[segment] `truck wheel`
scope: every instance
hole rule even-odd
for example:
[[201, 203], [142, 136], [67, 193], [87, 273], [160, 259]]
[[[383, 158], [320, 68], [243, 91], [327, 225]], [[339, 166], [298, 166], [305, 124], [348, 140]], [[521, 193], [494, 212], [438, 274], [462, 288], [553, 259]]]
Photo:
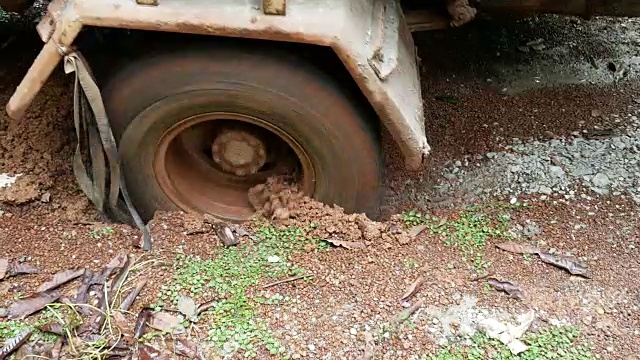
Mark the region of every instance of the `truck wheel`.
[[188, 212], [208, 213], [226, 220], [246, 220], [255, 213], [248, 200], [248, 190], [271, 176], [284, 173], [295, 176], [300, 189], [324, 203], [341, 205], [347, 212], [362, 212], [372, 215], [376, 213], [380, 202], [379, 189], [382, 167], [378, 137], [370, 125], [370, 115], [356, 104], [332, 79], [306, 63], [295, 59], [291, 55], [258, 53], [237, 49], [213, 50], [209, 49], [167, 54], [141, 60], [124, 68], [109, 80], [103, 91], [104, 101], [119, 148], [125, 179], [132, 201], [145, 220], [152, 218], [156, 210], [182, 210]]

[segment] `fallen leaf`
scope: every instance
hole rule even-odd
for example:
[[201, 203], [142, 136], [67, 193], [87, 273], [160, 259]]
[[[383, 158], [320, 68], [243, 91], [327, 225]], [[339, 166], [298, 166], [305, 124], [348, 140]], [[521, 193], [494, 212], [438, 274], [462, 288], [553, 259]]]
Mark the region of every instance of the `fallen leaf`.
[[424, 281], [423, 277], [419, 276], [407, 289], [407, 290], [400, 300], [403, 301], [407, 299], [413, 295], [417, 292]]
[[423, 300], [419, 300], [419, 301], [395, 315], [391, 322], [392, 327], [396, 327], [401, 324], [405, 321], [415, 312], [421, 307], [423, 306], [424, 302]]
[[180, 321], [179, 317], [163, 312], [157, 312], [152, 315], [149, 324], [149, 326], [156, 329], [161, 331], [170, 333], [177, 334], [184, 332], [185, 330]]
[[128, 259], [127, 254], [123, 251], [121, 251], [104, 267], [102, 271], [94, 276], [90, 281], [90, 285], [98, 284], [99, 285], [104, 285], [109, 278], [115, 270], [120, 269], [125, 266]]
[[126, 279], [129, 273], [131, 268], [134, 265], [135, 261], [134, 255], [130, 254], [127, 258], [123, 266], [121, 267], [117, 277], [113, 281], [109, 287], [111, 289], [116, 291], [116, 293], [120, 291], [122, 285]]
[[235, 235], [242, 237], [246, 236], [247, 237], [251, 240], [256, 241], [257, 239], [250, 233], [247, 230], [240, 226], [236, 225], [231, 225], [230, 227], [232, 231], [233, 231]]
[[142, 344], [138, 344], [138, 355], [140, 360], [154, 360], [158, 358], [159, 354], [159, 352], [147, 345]]
[[115, 344], [127, 348], [136, 342], [134, 338], [134, 330], [129, 322], [121, 312], [114, 311], [112, 315], [113, 321], [114, 321], [122, 336], [118, 344]]
[[501, 249], [508, 252], [520, 254], [536, 254], [540, 252], [540, 249], [531, 244], [523, 243], [507, 242], [509, 243], [503, 243], [495, 245]]
[[56, 288], [59, 286], [79, 277], [85, 273], [85, 269], [80, 269], [76, 270], [64, 270], [55, 274], [52, 280], [48, 282], [44, 283], [38, 287], [37, 292], [42, 292]]
[[222, 243], [226, 246], [233, 246], [238, 244], [239, 240], [232, 230], [228, 225], [222, 224], [216, 224], [213, 226], [217, 236]]
[[499, 291], [502, 291], [508, 294], [513, 298], [520, 300], [524, 300], [525, 298], [524, 292], [517, 286], [509, 282], [500, 281], [494, 278], [490, 278], [487, 282], [495, 289]]
[[200, 305], [197, 310], [197, 315], [199, 315], [203, 312], [214, 306], [218, 303], [219, 299], [215, 299], [206, 302]]
[[178, 301], [178, 305], [177, 306], [179, 311], [188, 318], [190, 318], [194, 317], [197, 313], [197, 306], [192, 298], [187, 296], [180, 296]]
[[87, 269], [84, 274], [82, 280], [82, 284], [78, 289], [75, 298], [75, 303], [86, 303], [89, 289], [92, 284], [92, 279], [94, 278], [94, 274], [92, 270]]
[[7, 317], [10, 319], [21, 319], [40, 310], [49, 304], [57, 300], [61, 295], [60, 291], [53, 290], [34, 294], [29, 297], [19, 300], [12, 304], [9, 308]]
[[36, 274], [40, 272], [39, 269], [27, 264], [23, 264], [15, 262], [11, 263], [5, 257], [0, 260], [0, 280], [10, 277], [18, 275], [27, 274]]
[[49, 356], [47, 357], [51, 360], [58, 360], [60, 357], [61, 352], [63, 343], [63, 339], [61, 336], [56, 342], [49, 352]]
[[62, 335], [64, 334], [63, 325], [58, 322], [49, 322], [44, 325], [39, 327], [40, 332], [41, 331], [46, 332], [58, 335]]
[[408, 235], [412, 238], [414, 238], [424, 231], [426, 228], [427, 230], [427, 225], [423, 225], [425, 224], [421, 225], [418, 225], [414, 226], [409, 230], [409, 234]]
[[202, 360], [206, 359], [200, 355], [197, 345], [193, 342], [187, 339], [181, 339], [174, 342], [174, 350], [176, 354], [187, 357], [191, 359]]
[[147, 283], [147, 279], [143, 279], [137, 283], [134, 289], [132, 289], [129, 293], [123, 300], [120, 306], [120, 309], [124, 311], [128, 310], [135, 300], [135, 299], [139, 294]]
[[591, 278], [589, 274], [587, 268], [575, 262], [564, 256], [558, 256], [545, 252], [539, 252], [538, 254], [541, 260], [546, 263], [562, 268], [568, 271], [573, 275], [578, 275], [587, 278]]
[[134, 339], [138, 339], [146, 333], [146, 328], [152, 314], [152, 310], [149, 308], [143, 308], [139, 313], [135, 324], [134, 331]]
[[23, 264], [17, 263], [19, 264], [12, 264], [9, 268], [8, 272], [8, 276], [13, 276], [27, 274], [39, 274], [40, 270], [37, 268], [27, 264]]
[[8, 340], [5, 344], [0, 350], [0, 360], [6, 359], [9, 355], [15, 351], [30, 338], [32, 334], [32, 330], [27, 330], [20, 333], [14, 337]]
[[366, 245], [362, 242], [344, 241], [339, 239], [335, 237], [331, 237], [333, 238], [326, 239], [326, 241], [336, 246], [340, 246], [350, 250], [357, 249], [366, 249]]

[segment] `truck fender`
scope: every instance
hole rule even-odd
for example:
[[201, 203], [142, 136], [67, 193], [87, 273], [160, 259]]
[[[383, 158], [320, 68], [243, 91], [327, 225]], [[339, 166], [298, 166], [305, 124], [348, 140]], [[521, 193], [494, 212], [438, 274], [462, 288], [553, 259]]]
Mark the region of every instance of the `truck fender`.
[[234, 37], [303, 43], [330, 47], [341, 60], [403, 153], [407, 168], [414, 170], [419, 169], [430, 150], [425, 134], [423, 105], [414, 44], [398, 0], [279, 0], [247, 1], [225, 0], [156, 1], [130, 0], [52, 0], [47, 12], [36, 28], [45, 44], [5, 108], [12, 119], [21, 118], [46, 80], [65, 54], [70, 52], [73, 42], [83, 26], [132, 29]]

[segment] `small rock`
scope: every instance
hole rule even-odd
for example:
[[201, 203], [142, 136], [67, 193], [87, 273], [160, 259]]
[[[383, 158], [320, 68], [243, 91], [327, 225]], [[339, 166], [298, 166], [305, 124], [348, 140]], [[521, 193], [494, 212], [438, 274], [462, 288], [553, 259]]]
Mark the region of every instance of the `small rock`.
[[351, 335], [357, 335], [357, 330], [355, 328], [351, 328], [349, 332], [350, 332]]
[[610, 180], [608, 176], [604, 174], [600, 173], [597, 173], [591, 180], [591, 181], [595, 187], [600, 188], [605, 188], [610, 184]]
[[41, 200], [39, 200], [43, 203], [49, 203], [51, 198], [51, 196], [50, 192], [46, 192], [41, 196]]
[[596, 307], [595, 310], [599, 315], [601, 315], [605, 314], [605, 310], [601, 307]]
[[316, 349], [315, 345], [311, 344], [307, 344], [309, 345], [307, 346], [310, 351], [314, 352]]
[[552, 189], [544, 185], [542, 185], [538, 190], [539, 193], [547, 195], [551, 195], [552, 193]]
[[539, 226], [534, 222], [530, 222], [524, 226], [522, 233], [527, 237], [532, 237], [540, 234], [541, 230]]

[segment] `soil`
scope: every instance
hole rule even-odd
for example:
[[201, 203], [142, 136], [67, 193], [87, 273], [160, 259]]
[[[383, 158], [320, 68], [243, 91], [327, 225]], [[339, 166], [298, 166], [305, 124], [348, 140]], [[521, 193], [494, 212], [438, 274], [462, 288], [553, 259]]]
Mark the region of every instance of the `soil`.
[[[535, 223], [540, 231], [524, 239], [561, 253], [575, 255], [590, 268], [591, 280], [575, 276], [535, 259], [528, 259], [496, 249], [494, 238], [487, 245], [485, 259], [493, 276], [519, 285], [529, 297], [524, 301], [515, 300], [500, 292], [487, 290], [477, 271], [463, 257], [459, 249], [445, 245], [445, 239], [426, 230], [412, 238], [399, 217], [394, 215], [418, 208], [440, 218], [454, 219], [460, 214], [459, 199], [436, 199], [431, 191], [446, 164], [470, 154], [484, 154], [502, 147], [514, 138], [531, 141], [583, 130], [618, 126], [603, 117], [592, 117], [594, 108], [603, 114], [625, 114], [640, 97], [640, 86], [631, 63], [628, 77], [615, 82], [600, 72], [579, 85], [550, 75], [542, 86], [531, 79], [530, 73], [553, 67], [572, 70], [572, 64], [589, 62], [587, 54], [598, 64], [620, 63], [630, 59], [629, 53], [640, 48], [638, 21], [602, 19], [586, 22], [552, 16], [530, 20], [472, 24], [459, 30], [416, 35], [422, 61], [427, 133], [434, 151], [423, 173], [404, 172], [395, 147], [385, 138], [388, 170], [384, 222], [378, 222], [306, 199], [299, 199], [277, 223], [299, 226], [318, 225], [310, 234], [319, 238], [365, 243], [365, 250], [336, 247], [324, 252], [311, 247], [292, 260], [314, 275], [313, 279], [282, 284], [272, 290], [297, 300], [293, 303], [259, 308], [293, 358], [361, 358], [375, 348], [376, 356], [387, 359], [411, 359], [461, 338], [457, 329], [474, 324], [479, 315], [505, 319], [535, 308], [537, 316], [532, 331], [554, 324], [575, 324], [602, 358], [635, 359], [640, 351], [640, 255], [640, 210], [631, 200], [613, 196], [568, 200], [561, 197], [526, 208], [513, 208], [508, 211], [513, 232]], [[167, 263], [177, 252], [209, 258], [221, 246], [211, 232], [199, 232], [204, 220], [180, 213], [158, 213], [149, 225], [154, 240], [152, 253], [140, 251], [138, 230], [112, 222], [96, 211], [76, 185], [70, 164], [75, 147], [72, 120], [71, 80], [58, 69], [51, 77], [23, 120], [13, 121], [0, 111], [0, 173], [23, 174], [11, 187], [0, 189], [0, 258], [29, 263], [43, 270], [42, 274], [24, 275], [0, 281], [0, 308], [8, 306], [18, 295], [29, 294], [58, 271], [80, 267], [100, 270], [120, 251]], [[27, 33], [0, 50], [0, 102], [5, 105], [40, 46], [33, 34]], [[421, 301], [425, 305], [411, 317], [411, 323], [385, 341], [373, 342], [374, 335], [408, 305]], [[155, 300], [155, 295], [166, 281], [171, 267], [158, 265], [151, 274], [132, 312]], [[551, 53], [523, 52], [517, 46], [542, 37]], [[399, 299], [420, 275], [426, 280], [407, 305]], [[506, 85], [517, 91], [502, 91]]]

